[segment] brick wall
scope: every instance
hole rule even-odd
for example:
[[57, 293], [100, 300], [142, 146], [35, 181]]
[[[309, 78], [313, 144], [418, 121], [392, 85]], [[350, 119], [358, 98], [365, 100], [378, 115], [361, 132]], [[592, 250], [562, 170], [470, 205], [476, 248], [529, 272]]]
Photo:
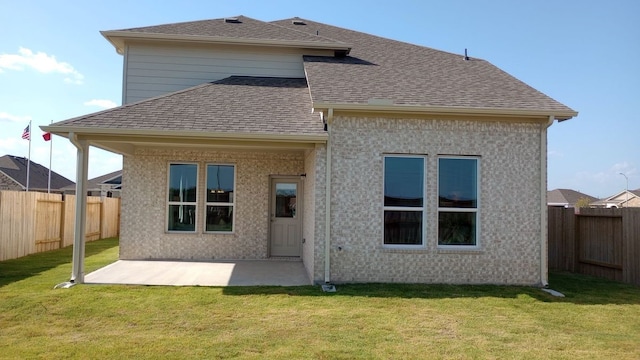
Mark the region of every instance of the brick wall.
[[24, 190], [21, 186], [9, 177], [4, 174], [4, 173], [0, 172], [0, 190], [20, 191]]
[[[540, 284], [541, 193], [540, 174], [541, 157], [540, 150], [541, 125], [537, 123], [422, 119], [340, 117], [335, 117], [332, 128], [332, 213], [331, 274], [334, 282], [395, 282]], [[396, 250], [383, 247], [383, 157], [385, 153], [426, 155], [426, 248], [418, 250]], [[472, 155], [480, 157], [480, 247], [476, 250], [446, 250], [437, 248], [437, 158], [438, 154], [455, 155]], [[321, 279], [317, 270], [315, 280]], [[316, 254], [323, 247], [318, 244]]]
[[[189, 150], [161, 150], [141, 149], [132, 156], [125, 156], [123, 163], [125, 190], [122, 195], [122, 226], [120, 242], [120, 258], [125, 259], [189, 259], [200, 260], [223, 259], [265, 259], [268, 253], [268, 229], [269, 175], [299, 175], [305, 171], [303, 153], [257, 152], [236, 152]], [[167, 175], [169, 162], [183, 162], [196, 162], [200, 165], [198, 187], [199, 191], [198, 206], [199, 221], [196, 234], [166, 233], [167, 203]], [[203, 234], [204, 195], [206, 171], [206, 164], [215, 162], [236, 164], [235, 234]]]

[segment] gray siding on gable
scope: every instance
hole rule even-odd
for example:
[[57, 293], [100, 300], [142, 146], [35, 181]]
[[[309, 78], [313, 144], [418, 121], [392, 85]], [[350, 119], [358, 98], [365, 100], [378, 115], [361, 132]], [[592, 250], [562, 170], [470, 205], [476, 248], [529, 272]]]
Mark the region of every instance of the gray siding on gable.
[[199, 85], [208, 82], [219, 80], [233, 75], [274, 77], [305, 78], [301, 50], [275, 49], [252, 49], [236, 47], [170, 46], [166, 45], [156, 46], [132, 44], [128, 46], [126, 51], [123, 93], [123, 104], [130, 103]]

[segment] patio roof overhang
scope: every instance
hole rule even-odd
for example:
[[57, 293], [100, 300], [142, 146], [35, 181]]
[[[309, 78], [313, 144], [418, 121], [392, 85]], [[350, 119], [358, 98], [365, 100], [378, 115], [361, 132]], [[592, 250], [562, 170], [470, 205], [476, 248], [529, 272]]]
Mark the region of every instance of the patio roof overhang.
[[262, 133], [211, 132], [150, 130], [146, 129], [120, 129], [59, 126], [53, 126], [41, 126], [42, 130], [67, 138], [75, 137], [80, 140], [85, 140], [91, 145], [105, 150], [124, 155], [133, 155], [137, 148], [204, 148], [211, 149], [272, 151], [295, 150], [301, 151], [314, 148], [316, 144], [327, 143], [328, 134], [284, 134]]

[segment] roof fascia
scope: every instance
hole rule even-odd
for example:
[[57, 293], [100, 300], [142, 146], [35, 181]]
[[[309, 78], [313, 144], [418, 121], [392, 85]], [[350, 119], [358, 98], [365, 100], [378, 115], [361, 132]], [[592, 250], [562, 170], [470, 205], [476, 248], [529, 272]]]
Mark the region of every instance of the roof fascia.
[[340, 50], [349, 52], [353, 46], [345, 43], [324, 41], [320, 42], [310, 41], [278, 40], [270, 39], [236, 38], [213, 36], [208, 36], [173, 34], [146, 33], [126, 31], [101, 31], [101, 33], [116, 49], [119, 54], [123, 54], [126, 41], [161, 41], [203, 43], [209, 44], [230, 45], [262, 46], [271, 47], [299, 48], [329, 50]]
[[66, 137], [72, 132], [88, 140], [95, 137], [113, 136], [114, 140], [119, 137], [133, 137], [160, 138], [170, 138], [190, 140], [191, 139], [215, 139], [238, 140], [265, 141], [315, 143], [325, 143], [327, 140], [327, 134], [321, 134], [314, 135], [308, 134], [266, 134], [244, 133], [208, 132], [180, 131], [151, 130], [145, 129], [117, 129], [95, 128], [64, 126], [40, 126], [43, 131]]
[[392, 114], [423, 114], [452, 115], [513, 117], [542, 118], [548, 120], [549, 116], [553, 116], [556, 120], [563, 121], [575, 117], [578, 113], [574, 111], [561, 111], [518, 109], [496, 108], [478, 108], [456, 107], [423, 106], [419, 105], [356, 104], [344, 103], [327, 103], [313, 102], [313, 111], [319, 111], [331, 109], [335, 112], [368, 112]]

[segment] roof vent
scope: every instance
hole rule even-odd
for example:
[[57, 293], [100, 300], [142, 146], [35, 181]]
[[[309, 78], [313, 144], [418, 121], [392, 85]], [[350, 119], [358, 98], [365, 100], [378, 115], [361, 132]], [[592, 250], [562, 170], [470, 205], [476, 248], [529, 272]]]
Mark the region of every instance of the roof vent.
[[300, 20], [292, 20], [292, 24], [295, 25], [306, 25], [306, 23], [304, 21]]
[[243, 23], [238, 19], [240, 18], [234, 17], [230, 17], [232, 18], [224, 18], [225, 23]]
[[394, 101], [390, 99], [374, 98], [370, 98], [367, 103], [369, 104], [367, 105], [378, 105], [382, 106], [389, 105], [393, 105], [394, 103]]

